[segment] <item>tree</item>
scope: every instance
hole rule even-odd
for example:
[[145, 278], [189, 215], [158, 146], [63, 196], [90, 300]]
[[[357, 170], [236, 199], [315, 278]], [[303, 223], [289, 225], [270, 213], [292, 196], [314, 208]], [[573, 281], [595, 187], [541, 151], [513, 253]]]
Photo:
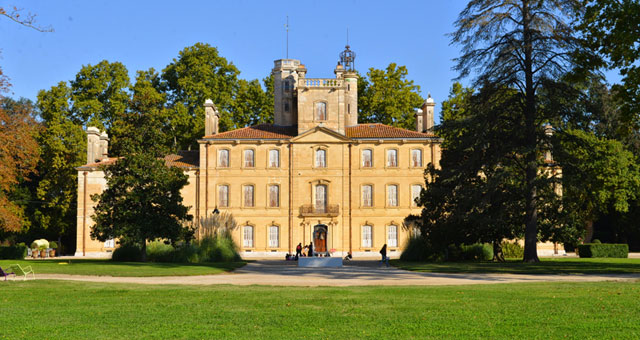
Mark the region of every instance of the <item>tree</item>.
[[54, 235], [66, 235], [75, 237], [77, 188], [77, 172], [76, 168], [86, 162], [86, 137], [81, 125], [73, 122], [70, 103], [71, 97], [71, 90], [64, 81], [47, 91], [41, 90], [38, 94], [37, 106], [39, 110], [43, 128], [37, 139], [42, 151], [41, 158], [38, 164], [38, 174], [35, 178], [36, 186], [36, 196], [41, 203], [34, 210], [34, 218], [40, 228]]
[[198, 145], [195, 142], [204, 135], [204, 109], [203, 105], [206, 99], [212, 99], [220, 111], [220, 131], [225, 131], [235, 126], [232, 114], [234, 99], [238, 86], [238, 80], [239, 70], [218, 53], [217, 48], [201, 43], [197, 43], [192, 46], [184, 48], [179, 54], [162, 72], [163, 90], [168, 96], [168, 105], [172, 112], [172, 125], [177, 137], [177, 144], [174, 149], [183, 149]]
[[169, 147], [155, 141], [166, 140], [165, 125], [164, 95], [158, 92], [152, 83], [154, 72], [138, 72], [129, 111], [123, 115], [121, 129], [122, 156], [114, 164], [103, 167], [107, 181], [107, 188], [100, 194], [93, 195], [92, 199], [97, 202], [93, 219], [96, 224], [92, 227], [91, 236], [101, 241], [118, 237], [124, 243], [129, 242], [141, 245], [143, 261], [146, 261], [146, 242], [158, 238], [168, 239], [174, 242], [181, 239], [191, 240], [193, 233], [187, 224], [193, 218], [188, 213], [188, 208], [182, 204], [181, 189], [188, 183], [188, 177], [181, 169], [167, 166], [163, 158], [168, 153]]
[[[75, 122], [88, 126], [94, 126], [102, 130], [107, 130], [113, 127], [115, 121], [126, 111], [130, 96], [127, 90], [130, 86], [130, 81], [126, 67], [120, 62], [109, 62], [104, 60], [95, 65], [86, 65], [77, 73], [75, 78], [71, 83], [73, 107], [73, 115]], [[115, 134], [109, 130], [110, 135]]]
[[596, 56], [589, 54], [580, 56], [583, 66], [597, 70], [603, 67], [610, 69], [619, 69], [622, 76], [622, 83], [613, 87], [622, 104], [621, 111], [628, 128], [640, 128], [640, 120], [637, 113], [640, 112], [640, 74], [640, 15], [640, 3], [635, 0], [591, 0], [585, 1], [586, 5], [579, 26], [585, 36], [584, 40], [592, 50], [597, 52]]
[[370, 68], [366, 77], [361, 77], [359, 81], [358, 92], [358, 103], [359, 119], [365, 123], [381, 123], [393, 126], [409, 129], [413, 129], [415, 125], [415, 112], [422, 104], [424, 100], [419, 94], [420, 88], [411, 80], [406, 79], [408, 72], [405, 66], [398, 66], [394, 63], [390, 63], [385, 70]]
[[19, 24], [33, 29], [40, 32], [54, 32], [53, 28], [50, 26], [45, 27], [41, 26], [36, 23], [36, 15], [29, 12], [23, 15], [21, 12], [24, 10], [14, 6], [9, 8], [7, 7], [0, 7], [0, 15], [1, 15]]
[[578, 10], [578, 2], [573, 0], [524, 0], [515, 2], [494, 0], [472, 0], [461, 13], [456, 23], [457, 31], [452, 34], [452, 42], [462, 46], [462, 55], [456, 59], [456, 68], [460, 73], [460, 77], [466, 77], [473, 71], [477, 72], [476, 85], [488, 83], [497, 84], [496, 88], [509, 87], [515, 90], [520, 98], [520, 104], [517, 108], [522, 114], [524, 123], [519, 132], [524, 136], [522, 157], [526, 165], [525, 180], [526, 217], [524, 262], [539, 262], [536, 247], [538, 236], [538, 214], [541, 202], [537, 192], [541, 176], [538, 162], [540, 150], [544, 143], [543, 121], [538, 113], [538, 104], [537, 91], [546, 79], [559, 76], [568, 71], [572, 64], [571, 54], [581, 49], [571, 27], [564, 22]]
[[[40, 153], [36, 138], [39, 128], [34, 118], [34, 108], [31, 102], [26, 100], [15, 101], [0, 95], [0, 220], [0, 229], [7, 231], [19, 231], [27, 221], [24, 215], [24, 203], [17, 202], [15, 194], [19, 191], [18, 185], [29, 179], [29, 176], [35, 172]], [[7, 89], [9, 86], [0, 69], [0, 89]]]
[[258, 80], [247, 81], [243, 79], [240, 79], [234, 95], [234, 100], [230, 110], [232, 114], [233, 120], [232, 124], [230, 128], [234, 129], [262, 123], [273, 123], [273, 94], [271, 94], [271, 98], [264, 92]]

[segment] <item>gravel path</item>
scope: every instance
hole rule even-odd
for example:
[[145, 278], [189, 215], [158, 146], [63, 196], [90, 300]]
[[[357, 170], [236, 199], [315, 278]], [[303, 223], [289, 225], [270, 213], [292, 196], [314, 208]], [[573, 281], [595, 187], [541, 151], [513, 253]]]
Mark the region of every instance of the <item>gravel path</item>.
[[244, 267], [228, 274], [193, 276], [130, 277], [94, 276], [54, 274], [37, 274], [37, 279], [49, 279], [109, 283], [162, 284], [199, 285], [229, 284], [234, 285], [310, 286], [375, 286], [389, 285], [397, 286], [456, 285], [487, 284], [523, 282], [558, 282], [562, 281], [581, 282], [608, 281], [629, 281], [640, 280], [640, 274], [600, 274], [596, 275], [576, 274], [547, 275], [527, 274], [463, 274], [419, 273], [402, 270], [391, 267], [379, 267], [375, 261], [354, 261], [341, 268], [298, 268], [295, 264], [282, 261], [257, 261], [250, 263]]

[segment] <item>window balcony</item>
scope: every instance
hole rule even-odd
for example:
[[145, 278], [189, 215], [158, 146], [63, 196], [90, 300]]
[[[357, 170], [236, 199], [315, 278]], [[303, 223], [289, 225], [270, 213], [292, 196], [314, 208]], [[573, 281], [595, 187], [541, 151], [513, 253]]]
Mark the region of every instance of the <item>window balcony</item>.
[[308, 205], [304, 205], [300, 206], [300, 216], [305, 217], [335, 217], [339, 215], [339, 204], [329, 204], [325, 206], [315, 206], [310, 204]]

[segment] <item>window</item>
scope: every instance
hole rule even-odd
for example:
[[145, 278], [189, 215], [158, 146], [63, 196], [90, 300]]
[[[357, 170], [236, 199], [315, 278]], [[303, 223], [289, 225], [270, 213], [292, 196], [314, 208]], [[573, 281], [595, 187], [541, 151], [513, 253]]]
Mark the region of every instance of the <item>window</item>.
[[269, 207], [279, 207], [279, 186], [277, 185], [269, 185]]
[[104, 248], [115, 248], [115, 241], [114, 239], [110, 239], [104, 242]]
[[274, 248], [280, 247], [279, 246], [279, 227], [277, 226], [270, 226], [269, 229], [269, 247]]
[[284, 91], [290, 91], [290, 85], [289, 81], [285, 80], [284, 83]]
[[387, 246], [390, 247], [397, 247], [398, 241], [397, 228], [398, 227], [394, 225], [390, 225], [389, 227], [388, 225], [387, 236]]
[[387, 151], [387, 167], [396, 167], [398, 166], [397, 151], [398, 150], [392, 149], [388, 150]]
[[223, 207], [229, 207], [229, 186], [227, 185], [220, 185], [218, 188], [218, 206]]
[[223, 149], [224, 150], [219, 150], [218, 155], [218, 167], [225, 167], [223, 168], [229, 167], [229, 150]]
[[252, 185], [246, 185], [243, 187], [244, 195], [244, 206], [247, 207], [254, 207], [254, 186]]
[[322, 149], [317, 149], [315, 155], [315, 167], [321, 168], [325, 168], [326, 166], [326, 150]]
[[398, 186], [396, 185], [388, 185], [387, 188], [388, 196], [388, 200], [387, 205], [391, 207], [397, 207], [398, 205], [398, 192], [397, 190]]
[[318, 102], [315, 106], [315, 120], [317, 120], [322, 121], [327, 120], [326, 115], [326, 103], [322, 102]]
[[418, 149], [414, 149], [412, 150], [411, 151], [411, 161], [412, 167], [422, 167], [422, 150]]
[[362, 167], [368, 168], [372, 167], [372, 157], [373, 151], [370, 149], [366, 149], [362, 151]]
[[372, 191], [373, 189], [372, 185], [364, 185], [362, 188], [362, 206], [365, 207], [372, 207]]
[[347, 113], [350, 114], [351, 113], [350, 110], [350, 104], [348, 104], [347, 107]]
[[365, 248], [371, 248], [372, 246], [372, 226], [368, 226], [366, 225], [362, 227], [362, 247]]
[[280, 165], [280, 161], [279, 150], [273, 149], [274, 150], [269, 150], [269, 167], [272, 168], [278, 168]]
[[290, 103], [286, 102], [284, 104], [284, 110], [285, 112], [289, 112], [290, 109], [289, 104]]
[[327, 186], [325, 185], [317, 185], [316, 188], [315, 206], [315, 210], [319, 212], [324, 212], [326, 211], [327, 199]]
[[411, 192], [412, 206], [416, 207], [418, 205], [415, 200], [419, 198], [421, 193], [422, 187], [421, 185], [412, 185], [411, 188]]
[[254, 246], [254, 236], [253, 227], [251, 226], [244, 226], [243, 229], [243, 247], [246, 248], [253, 248]]
[[244, 151], [244, 167], [254, 167], [255, 165], [255, 157], [254, 150], [249, 149]]

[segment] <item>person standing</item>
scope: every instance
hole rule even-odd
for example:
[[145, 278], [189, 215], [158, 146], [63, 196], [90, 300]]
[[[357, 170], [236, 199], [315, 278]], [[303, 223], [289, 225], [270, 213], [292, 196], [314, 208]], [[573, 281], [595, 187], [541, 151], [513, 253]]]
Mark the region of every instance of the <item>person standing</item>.
[[309, 245], [308, 256], [311, 257], [313, 256], [313, 244], [311, 241]]
[[299, 243], [296, 248], [296, 254], [295, 259], [298, 260], [298, 259], [302, 254], [302, 248], [301, 243]]
[[382, 256], [381, 264], [384, 263], [386, 263], [386, 266], [389, 267], [389, 259], [387, 256], [387, 244], [384, 244], [381, 250], [380, 249], [380, 253]]

